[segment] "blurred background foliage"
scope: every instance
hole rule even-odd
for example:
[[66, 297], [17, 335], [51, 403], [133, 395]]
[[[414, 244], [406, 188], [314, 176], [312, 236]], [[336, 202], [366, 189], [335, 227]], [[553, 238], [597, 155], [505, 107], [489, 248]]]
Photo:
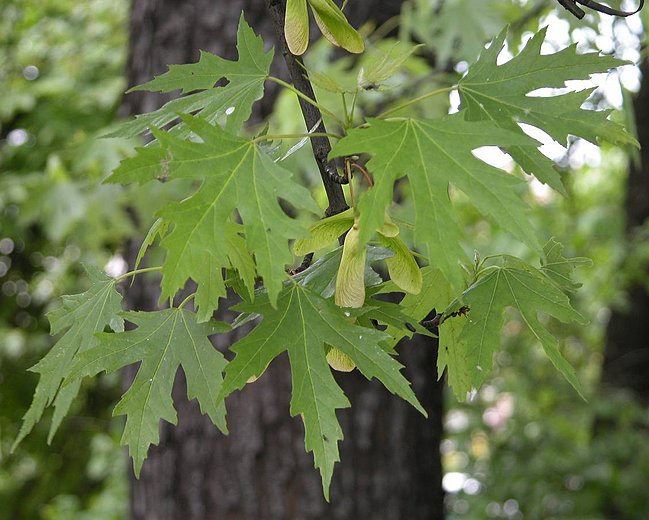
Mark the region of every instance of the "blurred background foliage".
[[[36, 385], [36, 376], [27, 371], [51, 344], [46, 316], [60, 295], [84, 289], [83, 262], [119, 270], [124, 244], [129, 240], [141, 241], [152, 221], [157, 199], [172, 196], [163, 185], [146, 186], [146, 192], [99, 184], [136, 142], [97, 138], [116, 118], [125, 83], [123, 73], [127, 44], [128, 0], [4, 0], [0, 12], [0, 258], [0, 518], [59, 519], [124, 519], [128, 513], [127, 457], [118, 446], [121, 421], [109, 417], [120, 390], [117, 376], [85, 381], [86, 389], [49, 447], [46, 443], [47, 420], [10, 455], [9, 449]], [[635, 152], [575, 141], [566, 149], [547, 143], [545, 152], [559, 162], [570, 196], [564, 199], [530, 178], [528, 198], [540, 234], [564, 242], [568, 256], [589, 256], [594, 264], [577, 273], [583, 286], [574, 296], [575, 304], [591, 323], [584, 327], [553, 324], [565, 338], [565, 354], [577, 368], [589, 398], [583, 402], [550, 364], [513, 312], [506, 322], [502, 347], [489, 382], [465, 404], [449, 396], [443, 452], [449, 519], [641, 519], [649, 509], [649, 411], [630, 393], [601, 388], [600, 380], [607, 325], [612, 310], [627, 305], [625, 290], [633, 280], [647, 286], [647, 227], [627, 236], [624, 213], [626, 176]], [[395, 106], [403, 100], [455, 82], [486, 41], [510, 23], [510, 49], [517, 49], [540, 25], [550, 24], [549, 39], [558, 48], [576, 41], [580, 48], [614, 52], [637, 63], [643, 58], [644, 36], [639, 18], [615, 21], [591, 15], [579, 23], [549, 1], [413, 0], [405, 3], [402, 18], [382, 27], [362, 27], [370, 43], [367, 58], [340, 57], [324, 42], [312, 47], [306, 59], [310, 69], [335, 78], [339, 85], [355, 85], [360, 69], [385, 56], [404, 56], [402, 70], [379, 88], [357, 97], [358, 117]], [[505, 252], [526, 256], [527, 252], [479, 215], [459, 193], [452, 194], [468, 231], [467, 252], [484, 255]], [[594, 107], [619, 109], [611, 116], [633, 123], [632, 93], [640, 88], [640, 72], [631, 65], [597, 80], [604, 86], [591, 98]], [[293, 95], [281, 93], [270, 121], [271, 132], [283, 133], [304, 131]], [[439, 116], [457, 108], [457, 98], [436, 97], [400, 111], [398, 115]], [[319, 185], [307, 146], [284, 159], [317, 191]], [[322, 82], [316, 92], [321, 101], [342, 111], [341, 94]], [[407, 184], [400, 184], [396, 211], [402, 223], [411, 221]], [[505, 156], [491, 149], [489, 159], [519, 175]], [[425, 43], [434, 53], [421, 48], [408, 55], [415, 43]], [[384, 36], [398, 26], [398, 39]]]

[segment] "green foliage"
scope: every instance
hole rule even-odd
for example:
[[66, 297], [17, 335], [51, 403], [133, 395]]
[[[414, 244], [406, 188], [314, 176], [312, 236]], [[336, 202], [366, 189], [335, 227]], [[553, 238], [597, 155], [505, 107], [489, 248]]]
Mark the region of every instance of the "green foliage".
[[[500, 31], [507, 19], [503, 16], [502, 2], [498, 0], [484, 0], [480, 2], [469, 0], [437, 0], [432, 2], [427, 0], [415, 0], [407, 11], [407, 26], [419, 40], [424, 42], [429, 48], [434, 49], [440, 66], [446, 65], [451, 59], [473, 61], [482, 49], [485, 42]], [[462, 23], [457, 22], [462, 19]]]
[[263, 315], [262, 323], [244, 338], [231, 346], [237, 357], [226, 366], [221, 399], [244, 386], [249, 379], [260, 377], [271, 361], [284, 351], [288, 351], [291, 366], [293, 391], [291, 403], [291, 416], [301, 414], [304, 420], [306, 450], [314, 452], [315, 464], [321, 471], [324, 493], [327, 498], [334, 464], [339, 460], [338, 441], [344, 437], [335, 415], [335, 409], [351, 406], [333, 377], [325, 355], [325, 344], [334, 346], [351, 358], [363, 375], [369, 379], [376, 377], [392, 392], [409, 402], [425, 415], [408, 382], [400, 373], [401, 365], [381, 347], [381, 342], [388, 340], [389, 336], [374, 329], [358, 326], [348, 321], [350, 314], [305, 286], [292, 284], [280, 294], [275, 309], [267, 296], [259, 296], [253, 304], [240, 305], [238, 309]]
[[[548, 28], [541, 30], [530, 40], [519, 54], [504, 64], [497, 66], [497, 59], [503, 47], [507, 32], [503, 31], [494, 39], [475, 64], [471, 66], [466, 76], [460, 80], [458, 88], [462, 102], [460, 108], [466, 109], [468, 119], [476, 121], [490, 121], [502, 128], [523, 134], [519, 124], [523, 123], [537, 127], [562, 144], [566, 143], [569, 135], [581, 137], [595, 144], [603, 140], [619, 145], [631, 144], [638, 146], [638, 142], [619, 125], [607, 119], [611, 111], [597, 111], [581, 109], [583, 104], [594, 89], [542, 97], [530, 95], [534, 91], [543, 88], [563, 88], [569, 80], [588, 79], [590, 75], [623, 65], [624, 61], [597, 53], [576, 54], [576, 44], [556, 53], [541, 55], [541, 48]], [[552, 162], [538, 150], [538, 144], [531, 139], [527, 146], [518, 146], [514, 143], [504, 147], [522, 168], [559, 192], [565, 193], [560, 177]]]
[[[551, 361], [581, 395], [582, 390], [574, 370], [559, 351], [558, 342], [539, 320], [537, 314], [543, 312], [565, 322], [575, 321], [584, 324], [585, 320], [571, 305], [568, 298], [550, 276], [514, 257], [504, 256], [502, 266], [487, 267], [477, 273], [476, 280], [458, 299], [451, 303], [445, 313], [449, 314], [463, 307], [469, 308], [469, 317], [457, 336], [451, 339], [447, 346], [440, 340], [440, 367], [448, 366], [450, 380], [458, 382], [453, 387], [455, 394], [461, 399], [473, 388], [479, 388], [492, 367], [493, 354], [498, 347], [503, 321], [503, 312], [506, 307], [513, 307], [519, 312], [523, 321], [531, 330], [535, 338], [540, 342]], [[550, 242], [545, 249], [553, 254], [553, 265], [565, 264], [569, 266], [570, 262], [556, 253], [556, 242]]]
[[97, 335], [98, 341], [96, 347], [80, 352], [68, 373], [64, 385], [72, 384], [85, 376], [92, 376], [102, 371], [110, 372], [137, 362], [141, 363], [134, 381], [115, 408], [114, 415], [127, 415], [122, 444], [127, 444], [138, 476], [150, 444], [158, 444], [160, 418], [176, 425], [177, 419], [171, 395], [175, 375], [179, 366], [183, 368], [187, 381], [188, 399], [198, 399], [202, 412], [208, 415], [215, 425], [227, 433], [224, 404], [215, 402], [222, 383], [221, 374], [226, 364], [225, 359], [208, 340], [209, 335], [230, 330], [226, 324], [215, 322], [197, 324], [196, 314], [180, 309], [168, 309], [155, 312], [129, 312], [119, 314], [124, 319], [138, 326], [136, 330], [117, 334], [102, 333]]
[[[201, 143], [185, 141], [153, 129], [161, 146], [151, 149], [159, 152], [157, 165], [164, 161], [165, 174], [171, 179], [195, 179], [204, 181], [199, 190], [190, 198], [163, 208], [160, 213], [165, 222], [174, 226], [161, 242], [169, 253], [163, 269], [162, 298], [171, 297], [184, 286], [187, 278], [192, 277], [200, 286], [196, 296], [201, 321], [207, 320], [218, 305], [218, 298], [225, 296], [225, 287], [220, 270], [231, 266], [239, 269], [250, 289], [254, 282], [247, 277], [247, 271], [237, 263], [237, 258], [247, 256], [246, 249], [254, 254], [259, 273], [265, 278], [271, 301], [275, 301], [285, 275], [284, 265], [293, 259], [288, 248], [288, 240], [306, 234], [302, 227], [283, 212], [277, 200], [278, 195], [298, 208], [308, 209], [317, 214], [319, 209], [306, 189], [290, 181], [290, 173], [279, 166], [253, 142], [233, 136], [217, 126], [210, 125], [201, 118], [187, 115], [182, 118], [186, 126], [203, 139]], [[127, 170], [123, 169], [110, 178], [110, 182], [141, 181], [151, 180], [150, 172]], [[236, 208], [245, 226], [246, 243], [237, 239], [239, 229], [231, 219]]]
[[461, 113], [435, 121], [399, 120], [390, 121], [370, 120], [367, 127], [351, 131], [347, 137], [337, 143], [331, 154], [337, 156], [364, 152], [373, 155], [367, 166], [374, 174], [376, 183], [359, 201], [361, 240], [364, 244], [383, 223], [385, 210], [392, 200], [394, 182], [406, 173], [413, 189], [412, 195], [416, 211], [414, 236], [416, 244], [425, 248], [431, 263], [439, 268], [457, 290], [462, 284], [460, 263], [466, 258], [461, 246], [463, 234], [454, 217], [451, 201], [448, 196], [448, 187], [451, 182], [470, 196], [473, 203], [485, 213], [492, 216], [516, 237], [536, 248], [538, 243], [524, 212], [524, 204], [516, 192], [520, 180], [479, 160], [471, 152], [480, 146], [520, 143], [524, 139], [486, 123], [469, 123]]
[[41, 375], [34, 394], [33, 402], [23, 418], [23, 424], [12, 449], [28, 434], [40, 419], [46, 407], [54, 404], [55, 410], [48, 439], [50, 441], [68, 410], [80, 387], [80, 379], [74, 378], [67, 387], [61, 387], [61, 383], [69, 373], [70, 365], [78, 354], [93, 347], [97, 340], [94, 334], [109, 326], [115, 331], [123, 330], [123, 324], [117, 313], [121, 311], [121, 296], [115, 289], [115, 280], [103, 273], [95, 267], [89, 266], [87, 271], [92, 283], [87, 292], [77, 295], [64, 297], [62, 306], [49, 314], [52, 335], [65, 331], [54, 347], [31, 370]]
[[[573, 48], [548, 55], [539, 55], [545, 32], [539, 31], [520, 54], [502, 66], [496, 63], [507, 33], [501, 32], [457, 86], [436, 89], [354, 126], [356, 102], [410, 61], [413, 47], [369, 65], [349, 89], [336, 80], [333, 90], [342, 100], [343, 117], [318, 104], [343, 132], [330, 155], [356, 162], [360, 153], [371, 156], [365, 166], [374, 182], [358, 196], [351, 190], [351, 210], [307, 227], [306, 221], [321, 210], [309, 193], [262, 142], [313, 136], [306, 134], [275, 135], [264, 132], [251, 140], [244, 125], [267, 80], [284, 83], [268, 75], [273, 55], [241, 17], [238, 34], [239, 59], [231, 62], [205, 52], [196, 64], [171, 66], [169, 72], [135, 89], [158, 91], [180, 90], [188, 95], [121, 126], [111, 134], [129, 138], [149, 130], [155, 140], [116, 167], [108, 182], [146, 184], [153, 194], [158, 179], [173, 187], [192, 183], [194, 191], [187, 198], [163, 199], [137, 260], [158, 238], [167, 255], [161, 265], [146, 269], [162, 271], [162, 300], [170, 299], [170, 310], [121, 314], [115, 280], [91, 271], [93, 285], [86, 293], [65, 299], [63, 307], [52, 315], [52, 333], [68, 330], [36, 368], [42, 377], [16, 443], [28, 433], [49, 403], [56, 407], [52, 433], [76, 396], [82, 377], [141, 361], [137, 377], [114, 411], [128, 416], [122, 442], [129, 445], [137, 474], [151, 444], [157, 444], [159, 419], [176, 423], [170, 387], [180, 365], [188, 379], [188, 392], [221, 430], [226, 431], [224, 398], [259, 377], [274, 358], [288, 351], [293, 385], [290, 415], [301, 415], [305, 425], [305, 445], [320, 470], [326, 498], [342, 435], [335, 411], [350, 404], [332, 375], [326, 355], [346, 356], [344, 367], [356, 366], [365, 377], [379, 379], [387, 389], [424, 412], [393, 356], [396, 341], [413, 331], [430, 334], [418, 323], [434, 309], [441, 311], [439, 373], [448, 370], [450, 383], [460, 399], [484, 382], [500, 344], [504, 309], [514, 307], [552, 362], [579, 392], [579, 381], [540, 312], [565, 322], [582, 320], [563, 291], [574, 291], [571, 269], [582, 261], [565, 260], [557, 243], [550, 242], [544, 252], [525, 205], [526, 185], [519, 177], [485, 163], [473, 152], [487, 145], [506, 149], [520, 166], [560, 191], [564, 189], [552, 164], [537, 151], [538, 143], [521, 131], [518, 123], [531, 123], [563, 143], [570, 134], [624, 145], [635, 141], [607, 118], [608, 113], [580, 109], [589, 92], [533, 97], [528, 94], [542, 87], [564, 87], [567, 80], [581, 79], [624, 62], [607, 57], [577, 54]], [[457, 207], [463, 201], [537, 255], [544, 255], [540, 270], [511, 255], [499, 255], [503, 264], [486, 267], [477, 259], [467, 285], [462, 268], [467, 262], [467, 239]], [[245, 301], [234, 309], [242, 313], [237, 322], [262, 318], [254, 330], [231, 347], [236, 358], [229, 363], [209, 344], [208, 336], [228, 329], [209, 320], [229, 288]], [[309, 0], [324, 35], [350, 50], [362, 50], [333, 1]], [[461, 112], [441, 117], [397, 118], [389, 114], [455, 88], [462, 98]], [[392, 220], [395, 183], [406, 177], [414, 205], [413, 222]], [[295, 239], [294, 252], [324, 252], [308, 270], [289, 278], [286, 265], [295, 262], [289, 246]], [[196, 283], [196, 314], [173, 303], [190, 278]], [[386, 291], [409, 292], [400, 305], [379, 302], [366, 294]], [[422, 270], [403, 238], [409, 228], [427, 266]], [[289, 17], [304, 23], [306, 5], [291, 1]], [[292, 35], [299, 51], [308, 39], [303, 26]], [[392, 279], [385, 285], [374, 263], [384, 262]], [[327, 247], [347, 231], [344, 248], [326, 252]], [[138, 326], [135, 331], [121, 332], [122, 317]], [[388, 326], [385, 333], [374, 328], [372, 320]], [[354, 93], [354, 103], [349, 107], [344, 94]], [[225, 77], [227, 86], [213, 86]]]
[[[0, 375], [2, 385], [0, 404], [0, 517], [39, 519], [81, 518], [82, 511], [98, 511], [97, 502], [110, 504], [111, 511], [91, 517], [117, 520], [125, 515], [128, 488], [121, 476], [124, 469], [115, 428], [107, 432], [111, 402], [116, 398], [119, 385], [115, 379], [87, 382], [70, 408], [69, 415], [77, 418], [62, 423], [55, 438], [47, 445], [49, 421], [41, 421], [12, 454], [10, 450], [20, 427], [20, 418], [31, 403], [39, 375], [26, 371], [51, 347], [46, 316], [61, 294], [81, 292], [87, 288], [82, 263], [103, 266], [123, 240], [137, 232], [130, 218], [122, 209], [127, 204], [141, 216], [141, 204], [128, 198], [128, 187], [98, 185], [132, 146], [124, 139], [96, 140], [96, 133], [112, 120], [126, 85], [123, 76], [127, 37], [128, 2], [121, 0], [92, 0], [82, 4], [69, 0], [7, 0], [0, 4], [0, 82], [4, 86], [0, 110], [0, 240], [4, 244], [14, 244], [10, 252], [5, 246], [0, 253]], [[78, 517], [69, 514], [57, 517], [54, 505], [65, 501], [74, 502]], [[97, 465], [100, 452], [111, 461], [111, 468], [102, 469]], [[103, 439], [102, 451], [94, 448], [99, 439]]]
[[[246, 24], [242, 16], [239, 24], [237, 46], [240, 58], [236, 61], [230, 61], [203, 51], [198, 63], [192, 64], [170, 66], [169, 71], [142, 85], [133, 88], [129, 91], [152, 91], [167, 92], [179, 90], [189, 95], [166, 103], [163, 107], [148, 114], [140, 115], [133, 120], [123, 124], [107, 136], [115, 137], [133, 137], [152, 127], [163, 127], [176, 119], [179, 113], [199, 114], [204, 120], [213, 123], [224, 119], [223, 127], [236, 134], [240, 129], [242, 124], [250, 118], [253, 103], [263, 95], [263, 88], [273, 57], [273, 51], [264, 52], [262, 39]], [[189, 131], [180, 124], [175, 130], [182, 137], [187, 137]], [[229, 81], [226, 86], [214, 86], [223, 77]], [[132, 165], [128, 162], [122, 168], [132, 169]], [[133, 159], [138, 161], [139, 155]], [[196, 90], [202, 91], [192, 94]]]

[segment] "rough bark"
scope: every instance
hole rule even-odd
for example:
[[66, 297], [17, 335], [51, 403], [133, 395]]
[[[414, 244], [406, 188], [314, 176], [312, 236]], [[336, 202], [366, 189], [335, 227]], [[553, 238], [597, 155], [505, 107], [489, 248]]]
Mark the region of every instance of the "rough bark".
[[[631, 280], [627, 293], [627, 303], [624, 308], [614, 310], [609, 321], [603, 367], [602, 382], [607, 386], [631, 390], [642, 402], [649, 403], [649, 317], [649, 294], [642, 280]], [[646, 58], [641, 65], [643, 76], [641, 89], [634, 103], [638, 139], [642, 146], [639, 163], [631, 163], [627, 182], [625, 208], [627, 232], [630, 242], [649, 217], [649, 62]], [[645, 275], [649, 273], [649, 266], [645, 266], [646, 271]]]
[[[346, 439], [341, 444], [341, 462], [337, 467], [332, 484], [330, 505], [323, 500], [319, 473], [314, 469], [312, 455], [304, 452], [303, 427], [299, 418], [289, 419], [290, 379], [287, 358], [277, 359], [258, 381], [227, 400], [230, 436], [223, 436], [199, 411], [195, 402], [187, 402], [184, 377], [179, 373], [174, 389], [179, 426], [161, 425], [161, 445], [152, 448], [138, 481], [131, 474], [131, 516], [135, 519], [157, 520], [312, 519], [443, 519], [440, 450], [442, 395], [441, 385], [435, 381], [437, 347], [424, 337], [401, 347], [401, 360], [407, 367], [406, 374], [430, 417], [427, 421], [408, 404], [391, 395], [376, 382], [368, 382], [356, 372], [336, 375], [354, 408], [338, 412]], [[157, 0], [134, 0], [128, 78], [130, 85], [141, 83], [166, 70], [166, 64], [192, 62], [198, 58], [198, 49], [206, 49], [228, 57], [235, 56], [236, 24], [240, 11], [246, 9], [246, 20], [270, 42], [274, 34], [263, 1]], [[349, 2], [355, 22], [373, 17], [382, 21], [398, 13], [400, 1]], [[133, 114], [158, 108], [167, 98], [157, 94], [137, 93], [125, 97], [123, 114]], [[155, 307], [157, 296], [150, 286], [139, 285], [129, 290], [130, 303], [142, 309]], [[224, 350], [234, 338], [220, 337], [217, 347]], [[261, 112], [267, 112], [270, 105], [264, 104]]]

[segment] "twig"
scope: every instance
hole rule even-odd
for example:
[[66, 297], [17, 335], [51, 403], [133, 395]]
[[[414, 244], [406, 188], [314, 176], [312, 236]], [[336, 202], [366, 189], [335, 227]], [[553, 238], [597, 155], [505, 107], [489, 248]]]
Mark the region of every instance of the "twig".
[[299, 273], [304, 271], [310, 267], [313, 260], [314, 254], [313, 252], [312, 252], [305, 255], [301, 264], [301, 265], [294, 269], [288, 273], [292, 276]]
[[[278, 45], [283, 55], [294, 87], [307, 98], [317, 103], [313, 89], [306, 70], [303, 65], [300, 57], [295, 56], [289, 51], [284, 34], [285, 5], [283, 0], [266, 0], [266, 5], [275, 29]], [[341, 185], [332, 180], [331, 173], [337, 171], [333, 161], [328, 161], [328, 155], [331, 150], [331, 146], [328, 137], [321, 135], [310, 139], [314, 155], [328, 199], [329, 205], [325, 212], [326, 216], [331, 216], [345, 211], [348, 207]], [[323, 121], [321, 111], [313, 104], [300, 97], [299, 102], [307, 129], [315, 127], [318, 134], [323, 134], [327, 132]], [[321, 124], [317, 125], [319, 119]]]
[[465, 316], [469, 313], [470, 309], [468, 306], [462, 306], [456, 311], [452, 312], [447, 315], [443, 313], [437, 313], [432, 319], [428, 320], [421, 321], [420, 323], [423, 327], [432, 332], [443, 323], [450, 318], [461, 316]]

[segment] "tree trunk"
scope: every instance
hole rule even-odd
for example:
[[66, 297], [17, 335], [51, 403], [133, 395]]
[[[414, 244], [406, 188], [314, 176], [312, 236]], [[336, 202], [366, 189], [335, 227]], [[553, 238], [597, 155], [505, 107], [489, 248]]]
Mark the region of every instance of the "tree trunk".
[[[368, 382], [357, 372], [335, 375], [354, 408], [337, 412], [346, 438], [341, 444], [341, 461], [334, 474], [329, 505], [324, 501], [318, 472], [314, 469], [312, 454], [305, 454], [303, 425], [299, 417], [289, 418], [290, 376], [286, 356], [274, 361], [258, 381], [230, 397], [227, 402], [230, 436], [223, 436], [199, 410], [195, 401], [187, 402], [184, 376], [179, 372], [173, 392], [180, 425], [161, 424], [161, 444], [151, 449], [138, 481], [131, 475], [132, 489], [131, 512], [134, 519], [158, 520], [311, 519], [399, 519], [403, 518], [440, 520], [444, 518], [439, 445], [442, 432], [442, 386], [436, 380], [437, 345], [423, 337], [401, 347], [401, 362], [407, 366], [405, 373], [430, 417], [427, 421], [408, 404], [386, 391], [377, 381]], [[139, 84], [166, 70], [166, 64], [196, 62], [200, 48], [231, 58], [235, 56], [237, 18], [244, 8], [247, 22], [269, 42], [274, 33], [262, 1], [238, 0], [218, 2], [207, 0], [133, 0], [130, 55], [128, 65], [129, 85]], [[356, 24], [371, 17], [380, 23], [399, 13], [400, 1], [351, 1], [347, 12]], [[155, 109], [169, 98], [159, 94], [136, 93], [125, 96], [123, 114], [134, 114]], [[158, 297], [150, 286], [136, 285], [129, 290], [129, 303], [141, 309], [154, 308]], [[219, 336], [217, 348], [225, 350], [236, 337]], [[261, 105], [261, 113], [269, 113], [270, 103]], [[130, 244], [131, 265], [137, 248]]]
[[[612, 313], [607, 332], [607, 341], [604, 356], [602, 381], [605, 386], [628, 389], [644, 403], [649, 403], [649, 319], [649, 294], [646, 289], [646, 280], [630, 280], [627, 292], [627, 305], [621, 309], [615, 309]], [[649, 60], [645, 59], [641, 65], [643, 77], [641, 89], [634, 103], [638, 139], [642, 146], [639, 164], [631, 163], [627, 184], [625, 208], [627, 233], [630, 243], [649, 217]], [[649, 272], [649, 266], [645, 266], [645, 277]]]

